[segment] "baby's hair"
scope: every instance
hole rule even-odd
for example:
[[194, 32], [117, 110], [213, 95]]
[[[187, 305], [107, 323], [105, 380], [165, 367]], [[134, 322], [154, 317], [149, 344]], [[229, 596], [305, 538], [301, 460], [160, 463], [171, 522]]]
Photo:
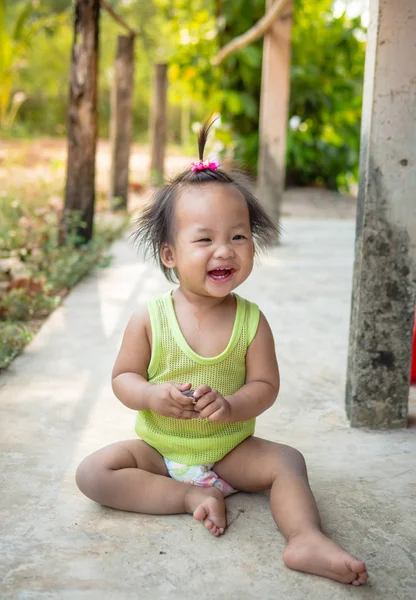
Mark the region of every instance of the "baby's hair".
[[[161, 259], [161, 251], [164, 244], [174, 244], [174, 221], [175, 201], [182, 190], [188, 187], [215, 183], [226, 185], [233, 185], [244, 197], [248, 207], [251, 231], [257, 252], [265, 249], [276, 243], [280, 232], [278, 227], [268, 215], [252, 191], [250, 178], [239, 170], [233, 169], [228, 172], [222, 169], [205, 167], [197, 170], [188, 169], [182, 172], [156, 192], [136, 222], [132, 237], [134, 242], [144, 254], [144, 258], [153, 258], [159, 265], [164, 274], [169, 281], [175, 282], [175, 272], [164, 265]], [[198, 135], [199, 160], [204, 161], [204, 152], [209, 132], [213, 122], [207, 121], [202, 126]]]

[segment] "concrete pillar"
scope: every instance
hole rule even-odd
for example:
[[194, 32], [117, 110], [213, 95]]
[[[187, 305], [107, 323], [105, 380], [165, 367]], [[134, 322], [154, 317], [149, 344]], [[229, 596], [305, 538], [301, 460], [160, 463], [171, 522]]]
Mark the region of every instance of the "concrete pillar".
[[[261, 201], [272, 217], [279, 219], [285, 180], [286, 144], [286, 137], [290, 88], [290, 71], [292, 16], [293, 2], [289, 2], [283, 14], [274, 23], [265, 37], [264, 42], [260, 107], [260, 130], [258, 176], [258, 194]], [[266, 7], [270, 8], [273, 0], [267, 0]]]
[[112, 91], [111, 106], [110, 136], [111, 144], [111, 160], [109, 194], [109, 201], [113, 209], [127, 209], [128, 195], [129, 166], [130, 150], [132, 134], [132, 103], [134, 79], [134, 36], [118, 36], [114, 78]]
[[392, 428], [405, 426], [407, 418], [411, 353], [411, 339], [415, 305], [416, 253], [416, 3], [412, 0], [370, 0], [370, 20], [366, 58], [361, 140], [360, 175], [353, 288], [346, 399], [347, 413], [353, 427]]

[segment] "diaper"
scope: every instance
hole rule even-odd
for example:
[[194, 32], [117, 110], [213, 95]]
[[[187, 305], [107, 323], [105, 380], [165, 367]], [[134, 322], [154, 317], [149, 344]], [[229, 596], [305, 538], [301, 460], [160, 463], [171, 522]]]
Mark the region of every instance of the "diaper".
[[164, 461], [169, 473], [170, 477], [178, 481], [202, 487], [215, 487], [220, 490], [225, 497], [238, 492], [225, 481], [218, 476], [212, 469], [215, 463], [211, 463], [204, 465], [195, 465], [191, 466], [178, 463], [168, 459], [164, 458]]

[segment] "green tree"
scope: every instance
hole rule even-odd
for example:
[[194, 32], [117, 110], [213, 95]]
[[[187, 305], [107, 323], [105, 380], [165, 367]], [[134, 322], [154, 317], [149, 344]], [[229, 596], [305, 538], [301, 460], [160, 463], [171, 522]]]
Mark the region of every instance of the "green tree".
[[[345, 14], [335, 19], [332, 10], [332, 0], [317, 0], [313, 3], [304, 1], [295, 2], [292, 43], [291, 90], [289, 117], [292, 125], [288, 130], [287, 181], [288, 185], [323, 185], [335, 189], [348, 186], [352, 179], [356, 179], [358, 167], [360, 122], [364, 57], [364, 31], [359, 18], [350, 20]], [[257, 162], [259, 105], [261, 78], [262, 40], [229, 56], [223, 66], [222, 87], [226, 90], [221, 111], [231, 125], [237, 157], [241, 162], [255, 171]], [[223, 45], [250, 27], [264, 14], [264, 0], [252, 0], [250, 4], [251, 11], [242, 9], [247, 3], [243, 0], [235, 0], [231, 3], [222, 3], [221, 14], [223, 24], [221, 36]]]
[[6, 130], [11, 128], [21, 105], [25, 99], [25, 93], [14, 90], [17, 72], [25, 66], [33, 39], [40, 31], [55, 25], [56, 15], [47, 15], [37, 12], [38, 4], [35, 0], [30, 0], [24, 3], [20, 2], [10, 17], [6, 0], [0, 0], [0, 130]]
[[[217, 29], [213, 0], [195, 0], [191, 3], [187, 0], [154, 0], [157, 7], [158, 30], [163, 34], [159, 36], [158, 53], [169, 66], [169, 102], [171, 109], [170, 130], [175, 132], [176, 141], [180, 139], [179, 124], [187, 126], [191, 117], [201, 120], [211, 113], [218, 109], [221, 92], [219, 85], [218, 71], [212, 68], [211, 59], [218, 51]], [[186, 141], [186, 132], [182, 131], [182, 141]]]
[[[151, 97], [153, 64], [160, 60], [169, 63], [169, 140], [178, 141], [194, 119], [201, 120], [213, 112], [221, 112], [222, 128], [217, 133], [228, 153], [255, 173], [257, 164], [259, 107], [263, 40], [259, 40], [231, 55], [218, 67], [212, 67], [211, 60], [223, 45], [248, 29], [265, 14], [265, 0], [193, 0], [132, 0], [128, 2], [107, 0], [138, 32], [135, 46], [136, 58], [133, 123], [135, 139], [146, 139]], [[295, 0], [291, 73], [290, 126], [288, 131], [287, 180], [289, 185], [325, 185], [331, 188], [346, 187], [357, 176], [364, 53], [364, 31], [358, 19], [351, 20], [344, 15], [334, 19], [331, 0]], [[10, 26], [27, 5], [38, 6], [26, 23], [33, 26], [48, 15], [60, 18], [52, 27], [39, 28], [29, 56], [27, 51], [12, 72], [13, 81], [10, 88], [10, 69], [4, 69], [6, 51], [0, 56], [0, 72], [7, 74], [1, 78], [0, 95], [7, 85], [10, 111], [12, 93], [21, 91], [28, 97], [20, 110], [16, 125], [32, 133], [65, 134], [68, 77], [72, 38], [72, 9], [65, 0], [43, 0], [41, 10], [38, 3], [17, 1], [9, 4], [9, 33], [14, 29]], [[101, 29], [99, 87], [99, 131], [101, 136], [107, 136], [116, 38], [125, 31], [103, 10]]]
[[[110, 5], [138, 32], [135, 42], [135, 81], [133, 105], [133, 130], [136, 138], [145, 139], [147, 135], [152, 88], [153, 63], [160, 61], [168, 62], [170, 69], [169, 103], [170, 139], [178, 141], [180, 129], [178, 116], [184, 100], [192, 105], [193, 111], [203, 115], [206, 96], [203, 91], [204, 76], [211, 70], [209, 60], [216, 50], [205, 51], [204, 47], [214, 42], [205, 39], [209, 22], [210, 31], [215, 33], [215, 18], [210, 14], [202, 0], [189, 11], [189, 3], [179, 0], [145, 0], [123, 3], [107, 0]], [[27, 99], [20, 113], [19, 125], [23, 134], [29, 129], [32, 134], [43, 134], [62, 135], [65, 131], [69, 68], [72, 42], [72, 10], [67, 9], [62, 15], [61, 21], [51, 30], [40, 32], [31, 51], [30, 60], [21, 68], [15, 84], [26, 93]], [[99, 135], [106, 137], [108, 133], [110, 110], [110, 101], [117, 36], [126, 32], [105, 10], [101, 11], [98, 109], [99, 115]], [[59, 0], [49, 0], [49, 9], [58, 12], [62, 6]], [[195, 46], [198, 31], [200, 35]], [[175, 65], [180, 64], [179, 72]]]

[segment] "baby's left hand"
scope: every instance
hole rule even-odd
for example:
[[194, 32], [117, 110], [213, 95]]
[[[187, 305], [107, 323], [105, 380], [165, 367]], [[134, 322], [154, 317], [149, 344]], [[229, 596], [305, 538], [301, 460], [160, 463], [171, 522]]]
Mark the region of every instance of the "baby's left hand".
[[194, 397], [196, 401], [194, 407], [197, 412], [199, 412], [199, 418], [207, 418], [211, 421], [222, 422], [228, 422], [231, 416], [231, 407], [228, 401], [217, 391], [208, 386], [199, 386], [194, 393]]

